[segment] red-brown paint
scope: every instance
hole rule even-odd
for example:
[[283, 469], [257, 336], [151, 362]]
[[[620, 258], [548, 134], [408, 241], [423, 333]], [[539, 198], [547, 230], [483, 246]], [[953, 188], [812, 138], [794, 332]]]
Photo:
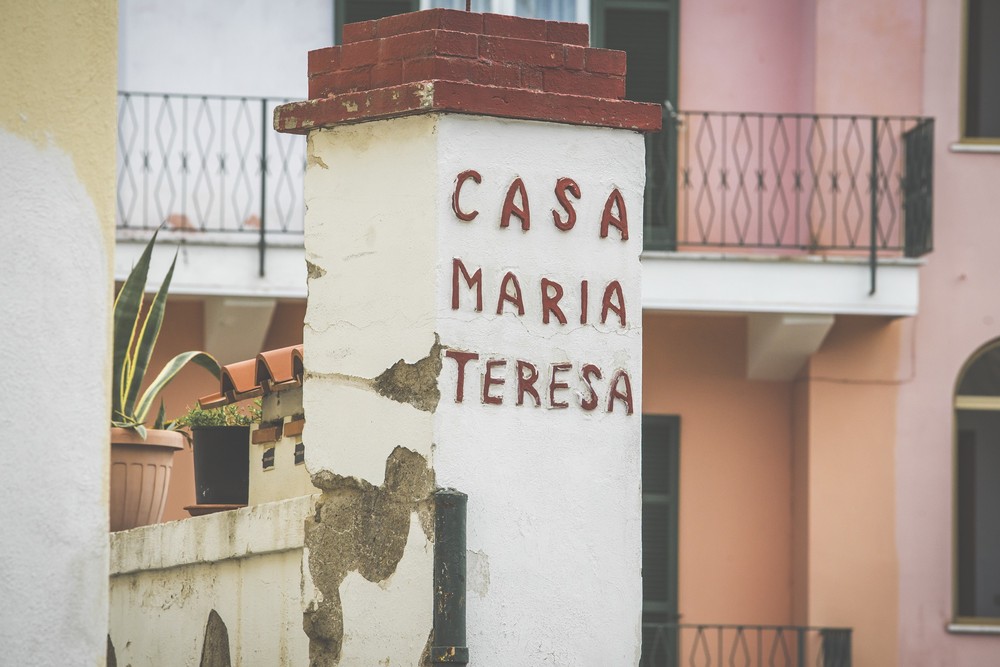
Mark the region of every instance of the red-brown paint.
[[[503, 205], [501, 215], [500, 227], [505, 228], [509, 226], [511, 216], [517, 216], [521, 221], [521, 227], [523, 231], [527, 231], [530, 227], [530, 207], [527, 193], [522, 179], [518, 177], [511, 184], [508, 189]], [[514, 202], [515, 194], [520, 196], [521, 205], [517, 206]]]
[[558, 304], [564, 293], [563, 287], [558, 283], [547, 278], [543, 277], [540, 282], [542, 311], [542, 318], [543, 324], [548, 324], [550, 320], [550, 314], [554, 315], [560, 324], [567, 324], [567, 319]]
[[589, 284], [587, 280], [581, 280], [581, 305], [580, 324], [587, 324], [588, 318], [588, 302]]
[[601, 371], [596, 365], [588, 363], [583, 365], [581, 372], [581, 377], [589, 393], [588, 398], [581, 397], [581, 407], [587, 411], [592, 411], [598, 407], [599, 399], [592, 383], [592, 377], [599, 380], [603, 378]]
[[[615, 187], [609, 195], [604, 208], [601, 222], [600, 237], [607, 238], [609, 231], [609, 227], [613, 226], [618, 229], [621, 235], [621, 240], [625, 241], [629, 239], [628, 230], [628, 225], [626, 205], [622, 196], [619, 190]], [[612, 206], [617, 208], [617, 216], [612, 211]]]
[[452, 293], [451, 306], [453, 310], [458, 310], [460, 303], [459, 286], [460, 288], [459, 277], [461, 276], [471, 290], [474, 286], [476, 290], [476, 304], [475, 311], [482, 312], [483, 303], [482, 286], [482, 268], [477, 268], [475, 272], [470, 275], [462, 262], [459, 258], [453, 258]]
[[549, 388], [549, 396], [550, 408], [555, 409], [562, 409], [568, 407], [568, 402], [561, 401], [557, 401], [555, 397], [555, 393], [557, 389], [568, 389], [568, 383], [564, 382], [557, 382], [557, 373], [563, 372], [572, 368], [572, 364], [564, 362], [551, 364], [551, 370]]
[[[609, 312], [613, 312], [618, 316], [621, 327], [625, 327], [627, 322], [625, 301], [621, 284], [617, 279], [609, 283], [605, 290], [602, 301], [601, 320], [602, 324], [606, 323]], [[617, 304], [612, 301], [613, 297], [617, 297]]]
[[522, 360], [517, 360], [516, 367], [518, 380], [516, 405], [523, 405], [525, 393], [533, 397], [536, 408], [541, 405], [541, 399], [535, 387], [535, 384], [539, 378], [539, 373], [536, 367], [529, 362]]
[[462, 403], [464, 399], [464, 391], [465, 369], [467, 363], [471, 360], [479, 360], [479, 355], [475, 353], [449, 349], [445, 353], [446, 356], [455, 360], [457, 365], [457, 373], [456, 392], [455, 403]]
[[559, 229], [565, 231], [571, 230], [575, 224], [577, 219], [577, 215], [575, 210], [566, 193], [568, 193], [578, 200], [581, 198], [581, 191], [578, 184], [571, 178], [564, 177], [557, 180], [555, 187], [555, 194], [560, 204], [566, 212], [567, 216], [564, 221], [555, 209], [552, 210], [552, 215], [555, 226]]
[[[503, 315], [503, 304], [506, 302], [513, 304], [517, 309], [518, 314], [523, 316], [525, 311], [522, 296], [521, 288], [517, 277], [511, 272], [507, 272], [501, 281], [497, 306], [497, 315]], [[512, 295], [508, 290], [509, 285], [513, 285], [514, 291]]]
[[460, 173], [456, 179], [456, 183], [452, 198], [452, 207], [455, 214], [458, 219], [464, 221], [471, 221], [477, 217], [479, 213], [476, 209], [469, 212], [464, 212], [460, 205], [460, 192], [465, 181], [471, 178], [476, 184], [481, 184], [482, 180], [482, 176], [475, 170], [467, 170]]
[[[607, 412], [613, 412], [615, 398], [622, 400], [625, 405], [627, 415], [633, 415], [633, 404], [632, 389], [629, 374], [623, 369], [618, 369], [612, 378], [610, 385], [608, 399]], [[624, 393], [618, 390], [619, 381], [624, 382]]]
[[484, 404], [502, 405], [502, 394], [497, 396], [491, 395], [490, 388], [495, 385], [503, 386], [505, 381], [503, 377], [497, 378], [493, 377], [492, 373], [494, 368], [505, 368], [507, 361], [502, 359], [491, 359], [486, 362], [486, 368], [482, 383], [483, 391], [482, 399]]

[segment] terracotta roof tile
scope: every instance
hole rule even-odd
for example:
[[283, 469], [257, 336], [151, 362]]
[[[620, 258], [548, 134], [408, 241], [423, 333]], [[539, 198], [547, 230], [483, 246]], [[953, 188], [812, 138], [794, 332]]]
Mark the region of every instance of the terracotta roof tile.
[[226, 365], [222, 369], [219, 392], [202, 397], [198, 402], [203, 409], [218, 407], [270, 393], [274, 393], [301, 386], [302, 378], [304, 373], [302, 344], [263, 352], [254, 358]]

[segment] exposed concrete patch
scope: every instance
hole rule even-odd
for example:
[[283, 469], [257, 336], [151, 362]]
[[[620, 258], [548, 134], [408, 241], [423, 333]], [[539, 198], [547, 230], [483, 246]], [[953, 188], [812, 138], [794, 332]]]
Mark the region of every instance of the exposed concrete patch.
[[231, 667], [230, 647], [228, 630], [224, 622], [216, 611], [212, 609], [209, 614], [206, 626], [204, 642], [200, 662], [200, 667]]
[[398, 445], [387, 458], [384, 483], [377, 487], [357, 478], [340, 476], [328, 471], [321, 471], [313, 476], [313, 484], [322, 490], [314, 516], [305, 524], [305, 545], [308, 552], [308, 575], [319, 595], [303, 613], [303, 627], [310, 641], [310, 665], [317, 667], [338, 664], [343, 644], [343, 613], [340, 596], [340, 587], [349, 572], [355, 571], [371, 582], [378, 583], [392, 576], [403, 555], [409, 530], [411, 513], [418, 512], [423, 530], [427, 534], [426, 516], [430, 515], [431, 539], [433, 530], [433, 504], [434, 476], [424, 456]]
[[308, 260], [306, 260], [308, 278], [311, 280], [319, 279], [326, 275], [327, 271], [321, 267], [313, 263]]
[[374, 380], [374, 388], [381, 395], [401, 403], [408, 403], [420, 410], [434, 413], [441, 398], [437, 380], [442, 368], [441, 352], [443, 348], [439, 337], [435, 334], [435, 341], [426, 357], [412, 364], [401, 359]]

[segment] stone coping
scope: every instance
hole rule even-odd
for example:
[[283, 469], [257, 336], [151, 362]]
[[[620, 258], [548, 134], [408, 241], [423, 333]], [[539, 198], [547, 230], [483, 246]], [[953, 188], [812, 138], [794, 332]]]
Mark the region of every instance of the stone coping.
[[236, 559], [304, 548], [304, 520], [313, 512], [317, 496], [312, 495], [256, 505], [250, 507], [110, 533], [110, 576]]

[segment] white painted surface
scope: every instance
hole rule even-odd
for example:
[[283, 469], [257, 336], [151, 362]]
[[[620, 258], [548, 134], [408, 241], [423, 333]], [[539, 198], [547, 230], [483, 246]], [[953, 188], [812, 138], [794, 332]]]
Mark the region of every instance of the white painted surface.
[[303, 497], [111, 534], [110, 633], [119, 664], [146, 666], [199, 664], [209, 612], [214, 608], [227, 626], [232, 661], [236, 665], [304, 665], [308, 663], [308, 640], [302, 628], [304, 518], [313, 511], [315, 497]]
[[835, 317], [830, 315], [767, 313], [753, 313], [748, 316], [747, 351], [747, 378], [753, 380], [766, 380], [787, 381], [793, 379], [806, 363], [811, 355], [817, 351], [834, 323]]
[[916, 314], [919, 298], [919, 270], [922, 260], [884, 259], [878, 263], [876, 294], [870, 295], [870, 269], [866, 258], [804, 256], [786, 257], [649, 251], [643, 254], [643, 308], [650, 310], [741, 313], [760, 312], [908, 316]]
[[306, 96], [306, 56], [308, 51], [333, 44], [333, 2], [329, 0], [289, 0], [278, 3], [265, 0], [129, 0], [119, 3], [119, 86], [120, 90], [172, 93], [302, 98]]
[[0, 427], [8, 442], [0, 472], [5, 509], [0, 525], [6, 538], [0, 547], [4, 575], [0, 579], [0, 642], [4, 665], [79, 665], [103, 654], [107, 621], [107, 482], [109, 382], [105, 375], [110, 354], [110, 266], [98, 215], [70, 157], [55, 145], [38, 146], [0, 128], [0, 232], [5, 250], [0, 282], [4, 314], [0, 319], [0, 363], [6, 379]]
[[[453, 115], [432, 115], [342, 127], [312, 134], [312, 162], [307, 172], [306, 258], [326, 273], [310, 281], [305, 336], [307, 378], [304, 391], [308, 467], [383, 483], [385, 459], [397, 444], [431, 456], [439, 486], [451, 486], [469, 494], [468, 548], [475, 553], [477, 595], [468, 598], [469, 648], [474, 661], [506, 660], [518, 664], [624, 665], [638, 662], [640, 639], [640, 493], [641, 335], [640, 296], [641, 202], [644, 174], [642, 137], [633, 132]], [[455, 403], [456, 363], [447, 357], [438, 382], [442, 397], [434, 414], [375, 395], [356, 378], [374, 378], [399, 359], [414, 362], [428, 355], [437, 333], [443, 346], [508, 360], [507, 377], [512, 378], [514, 359], [524, 359], [539, 367], [543, 396], [550, 363], [570, 362], [566, 410], [514, 405], [514, 384], [503, 386], [504, 405], [482, 404], [479, 366], [470, 361], [463, 404]], [[451, 308], [452, 261], [456, 257], [483, 271], [484, 310], [480, 314], [467, 307]], [[574, 177], [582, 191], [575, 229], [564, 233], [552, 224], [556, 179]], [[507, 230], [498, 227], [503, 196], [515, 175], [523, 178], [531, 205], [531, 229], [523, 232], [516, 217]], [[601, 213], [611, 188], [619, 187], [628, 206], [630, 240], [599, 237]], [[564, 285], [567, 325], [541, 323], [539, 280], [543, 275]], [[604, 286], [614, 278], [624, 286], [628, 327], [598, 323]], [[527, 313], [496, 315], [498, 284], [508, 269], [519, 277]], [[606, 413], [608, 380], [616, 368], [628, 369], [634, 397], [634, 415], [627, 416], [620, 401], [613, 413]], [[472, 223], [458, 221], [450, 207], [456, 174], [477, 168], [484, 183], [467, 182], [462, 205], [481, 211]], [[579, 408], [582, 363], [599, 365], [605, 378], [595, 382], [602, 405], [592, 413]], [[413, 638], [427, 636], [429, 618], [414, 598], [430, 588], [430, 567], [423, 564], [424, 580], [396, 601], [415, 611]], [[371, 606], [368, 586], [352, 586], [349, 579], [341, 588], [345, 617]], [[580, 279], [590, 280], [589, 325], [579, 325]], [[424, 640], [391, 659], [413, 665]], [[414, 571], [409, 550], [397, 571]], [[368, 616], [370, 625], [389, 628], [382, 616]], [[345, 653], [358, 650], [345, 633]]]
[[[306, 294], [306, 274], [301, 237], [281, 238], [269, 236], [266, 252], [265, 276], [259, 276], [259, 253], [256, 238], [236, 234], [188, 233], [160, 232], [157, 242], [158, 249], [151, 261], [149, 290], [157, 290], [159, 277], [164, 276], [175, 254], [162, 248], [174, 249], [178, 257], [170, 291], [171, 295], [264, 297], [269, 298], [304, 298]], [[115, 257], [115, 280], [124, 280], [148, 241], [150, 232], [127, 234], [119, 231]]]

